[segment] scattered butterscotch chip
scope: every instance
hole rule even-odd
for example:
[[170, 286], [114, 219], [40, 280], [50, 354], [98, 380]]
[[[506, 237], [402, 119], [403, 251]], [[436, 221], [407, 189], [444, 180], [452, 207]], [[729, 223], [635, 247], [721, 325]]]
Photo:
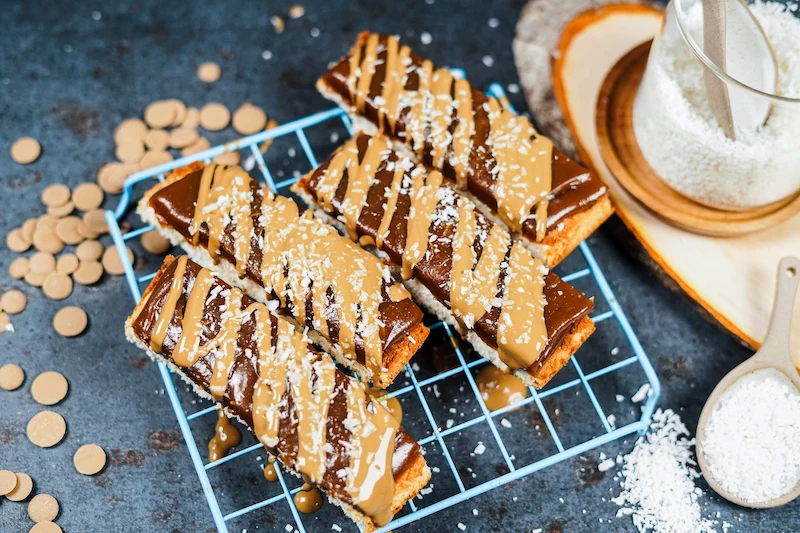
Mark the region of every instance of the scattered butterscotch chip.
[[262, 109], [248, 102], [239, 107], [234, 113], [232, 120], [232, 125], [237, 132], [243, 135], [251, 135], [263, 130], [267, 123], [267, 115]]
[[8, 314], [4, 312], [0, 312], [0, 334], [7, 332], [11, 323], [10, 318]]
[[55, 523], [49, 521], [36, 523], [30, 530], [29, 533], [63, 533], [62, 528]]
[[59, 512], [59, 505], [56, 499], [52, 496], [48, 494], [38, 494], [32, 498], [28, 505], [28, 515], [35, 523], [46, 522], [52, 522], [57, 516]]
[[50, 406], [57, 404], [65, 398], [69, 387], [66, 378], [60, 373], [53, 371], [49, 371], [40, 374], [35, 378], [31, 386], [31, 393], [35, 401], [41, 405]]
[[196, 129], [199, 126], [200, 122], [200, 113], [199, 109], [190, 106], [187, 110], [187, 114], [184, 121], [179, 125], [186, 128]]
[[[102, 258], [102, 265], [107, 272], [112, 275], [124, 275], [124, 270], [123, 264], [120, 258], [117, 249], [113, 246], [109, 246], [105, 251]], [[132, 251], [126, 247], [127, 252], [130, 264], [133, 264], [134, 257]]]
[[169, 139], [169, 143], [172, 148], [182, 149], [193, 144], [198, 140], [199, 136], [198, 132], [194, 129], [180, 127], [171, 131]]
[[167, 149], [169, 145], [168, 143], [169, 133], [162, 129], [153, 129], [148, 131], [144, 141], [146, 147], [150, 150], [154, 150], [159, 151]]
[[42, 274], [47, 274], [56, 270], [56, 260], [53, 255], [45, 252], [37, 252], [31, 256], [29, 260], [30, 264], [30, 271]]
[[70, 275], [74, 273], [77, 269], [79, 265], [79, 260], [76, 255], [71, 253], [61, 255], [57, 260], [56, 265], [56, 271], [63, 274]]
[[53, 184], [44, 189], [41, 194], [41, 200], [44, 205], [49, 206], [62, 206], [70, 200], [71, 193], [69, 188], [63, 184]]
[[13, 491], [17, 483], [17, 479], [14, 473], [10, 471], [6, 470], [0, 470], [0, 496], [4, 496], [9, 493]]
[[4, 364], [0, 369], [0, 388], [9, 391], [18, 389], [24, 381], [24, 372], [21, 367], [15, 364]]
[[32, 243], [33, 235], [38, 223], [38, 218], [30, 218], [25, 221], [21, 227], [24, 238]]
[[141, 160], [145, 152], [144, 144], [140, 141], [127, 141], [116, 146], [115, 156], [122, 162], [129, 164], [136, 164]]
[[26, 274], [23, 278], [25, 282], [31, 286], [36, 287], [40, 287], [44, 284], [47, 274], [36, 273], [31, 271]]
[[231, 120], [230, 111], [223, 104], [217, 103], [211, 103], [204, 106], [200, 112], [200, 123], [201, 127], [209, 131], [218, 131], [227, 127]]
[[58, 236], [56, 232], [55, 224], [52, 226], [46, 226], [40, 223], [34, 233], [33, 240], [33, 245], [38, 251], [47, 252], [51, 254], [58, 254], [64, 249], [64, 243]]
[[105, 164], [98, 172], [97, 181], [101, 188], [106, 192], [110, 194], [118, 194], [122, 190], [125, 179], [132, 173], [137, 170], [136, 165], [131, 165], [123, 163], [114, 162]]
[[56, 234], [60, 240], [66, 244], [74, 245], [78, 244], [84, 240], [84, 236], [77, 230], [82, 221], [78, 216], [68, 216], [61, 219], [56, 226]]
[[105, 218], [105, 212], [101, 209], [96, 209], [85, 213], [82, 220], [86, 223], [90, 230], [98, 234], [104, 234], [108, 232], [108, 227]]
[[148, 131], [147, 125], [141, 120], [136, 118], [127, 119], [119, 124], [114, 133], [114, 140], [116, 144], [121, 144], [127, 141], [143, 141]]
[[82, 261], [98, 261], [102, 256], [104, 249], [103, 245], [99, 242], [94, 240], [88, 240], [90, 241], [85, 241], [78, 245], [75, 252], [78, 258]]
[[211, 145], [207, 138], [201, 136], [195, 143], [181, 150], [181, 155], [185, 157], [186, 156], [192, 155], [203, 151], [209, 149]]
[[66, 298], [72, 293], [73, 287], [73, 281], [68, 275], [57, 272], [51, 272], [45, 279], [42, 288], [45, 295], [52, 300], [60, 301]]
[[33, 488], [33, 480], [25, 473], [15, 473], [16, 481], [16, 486], [11, 492], [5, 495], [6, 498], [11, 501], [17, 502], [25, 500], [31, 493]]
[[18, 290], [13, 289], [4, 293], [0, 300], [0, 304], [5, 312], [12, 315], [20, 313], [24, 310], [27, 304], [27, 299], [24, 293]]
[[167, 163], [173, 160], [173, 156], [167, 151], [147, 151], [139, 164], [142, 169], [146, 169]]
[[97, 282], [102, 277], [103, 271], [103, 267], [101, 263], [95, 260], [91, 260], [87, 261], [81, 261], [76, 271], [72, 275], [73, 279], [78, 283], [84, 285], [91, 285]]
[[25, 257], [17, 257], [9, 266], [9, 275], [14, 279], [22, 279], [30, 271], [30, 267], [29, 260]]
[[98, 185], [88, 182], [79, 185], [72, 191], [72, 198], [77, 208], [82, 211], [88, 211], [99, 208], [102, 204], [104, 196], [102, 189]]
[[16, 253], [21, 253], [27, 251], [31, 245], [31, 240], [26, 239], [22, 229], [17, 227], [9, 232], [6, 237], [6, 244], [9, 250]]
[[57, 445], [64, 438], [66, 431], [66, 423], [63, 417], [59, 413], [47, 410], [38, 413], [28, 422], [26, 432], [29, 440], [38, 447], [47, 448]]
[[89, 240], [94, 240], [98, 238], [99, 234], [91, 229], [85, 221], [81, 221], [78, 227], [78, 233], [86, 239]]
[[59, 217], [48, 213], [40, 216], [37, 220], [36, 229], [35, 227], [34, 234], [38, 230], [42, 229], [50, 231], [55, 231], [56, 226], [61, 217]]
[[146, 251], [153, 254], [165, 254], [172, 246], [169, 240], [160, 235], [155, 229], [141, 235], [141, 244]]
[[56, 332], [65, 337], [73, 337], [79, 335], [85, 330], [88, 323], [88, 318], [84, 310], [75, 306], [67, 306], [58, 311], [54, 317], [53, 321], [53, 325]]
[[174, 104], [169, 101], [157, 101], [152, 103], [145, 109], [144, 118], [146, 123], [152, 128], [165, 128], [171, 126], [175, 118], [176, 112]]
[[47, 213], [57, 217], [62, 217], [66, 216], [70, 214], [74, 211], [75, 207], [75, 203], [71, 200], [61, 206], [51, 206], [47, 207]]
[[41, 152], [41, 147], [38, 141], [31, 137], [21, 137], [12, 144], [10, 151], [11, 158], [18, 164], [26, 165], [35, 161], [39, 156]]
[[237, 165], [240, 160], [240, 155], [238, 151], [232, 152], [225, 152], [213, 158], [213, 162], [223, 165]]
[[211, 83], [216, 82], [219, 78], [221, 74], [221, 69], [218, 64], [211, 62], [203, 62], [198, 68], [197, 72], [198, 78], [202, 81], [206, 83]]
[[88, 444], [80, 447], [76, 452], [74, 456], [73, 461], [75, 467], [79, 473], [89, 476], [97, 474], [104, 468], [107, 459], [106, 454], [102, 447], [95, 444]]
[[185, 104], [181, 101], [177, 99], [169, 99], [165, 101], [169, 103], [174, 107], [175, 113], [175, 117], [170, 125], [173, 127], [177, 127], [181, 125], [185, 120], [188, 114], [188, 110]]

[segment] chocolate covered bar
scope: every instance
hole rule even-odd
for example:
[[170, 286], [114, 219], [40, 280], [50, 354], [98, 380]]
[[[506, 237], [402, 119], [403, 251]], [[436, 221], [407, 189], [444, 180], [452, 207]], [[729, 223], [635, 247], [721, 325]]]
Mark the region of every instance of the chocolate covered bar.
[[253, 179], [241, 168], [195, 163], [173, 172], [165, 181], [146, 192], [138, 207], [139, 214], [175, 244], [179, 245], [198, 263], [219, 272], [228, 283], [242, 288], [259, 302], [276, 301], [289, 317], [308, 330], [308, 336], [342, 363], [379, 388], [387, 387], [419, 348], [430, 331], [422, 323], [423, 314], [402, 285], [394, 280], [386, 266], [307, 211], [303, 214], [291, 199], [275, 195]]
[[202, 396], [220, 404], [228, 416], [237, 418], [252, 430], [259, 441], [292, 472], [325, 491], [329, 499], [368, 531], [388, 523], [393, 515], [429, 481], [431, 475], [416, 441], [406, 433], [389, 411], [369, 394], [362, 384], [338, 370], [330, 356], [316, 349], [298, 327], [275, 314], [273, 305], [260, 304], [184, 256], [177, 259], [168, 257], [126, 323], [126, 333], [130, 341], [146, 351], [154, 360], [166, 362]]
[[394, 36], [362, 32], [350, 52], [318, 80], [317, 87], [322, 94], [347, 109], [356, 128], [368, 133], [382, 132], [392, 138], [395, 149], [408, 151], [419, 163], [438, 170], [459, 189], [468, 193], [511, 231], [523, 237], [525, 244], [549, 266], [554, 266], [609, 217], [613, 210], [606, 188], [599, 178], [564, 155], [544, 136], [537, 133], [529, 120], [506, 109], [500, 101], [472, 87], [468, 81], [454, 77], [448, 69], [434, 68], [432, 62], [418, 56]]
[[588, 317], [594, 302], [552, 273], [501, 225], [495, 223], [480, 212], [470, 198], [446, 184], [441, 173], [415, 164], [408, 156], [391, 149], [385, 136], [372, 137], [362, 133], [357, 135], [340, 148], [326, 161], [295, 184], [294, 191], [349, 234], [351, 238], [372, 249], [399, 272], [416, 301], [459, 330], [481, 354], [502, 369], [513, 371], [527, 383], [540, 388], [547, 383], [594, 330], [593, 321]]

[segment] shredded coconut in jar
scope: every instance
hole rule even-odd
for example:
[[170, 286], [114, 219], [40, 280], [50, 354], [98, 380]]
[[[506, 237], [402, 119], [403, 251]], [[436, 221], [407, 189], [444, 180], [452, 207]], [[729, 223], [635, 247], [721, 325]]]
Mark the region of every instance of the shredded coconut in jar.
[[[718, 125], [709, 105], [703, 80], [704, 68], [679, 33], [675, 19], [677, 15], [670, 7], [664, 31], [649, 60], [633, 109], [633, 127], [636, 139], [646, 159], [663, 180], [673, 188], [704, 203], [734, 207], [750, 207], [768, 204], [789, 196], [800, 188], [800, 153], [797, 149], [797, 140], [800, 136], [800, 104], [774, 105], [766, 124], [756, 132], [736, 130], [736, 141], [728, 139]], [[777, 94], [800, 99], [800, 20], [797, 16], [798, 3], [757, 2], [750, 6], [774, 50], [778, 71]], [[681, 2], [689, 32], [697, 43], [703, 43], [701, 1], [675, 0]]]
[[784, 374], [774, 369], [764, 369], [747, 374], [733, 383], [720, 398], [709, 419], [702, 448], [712, 477], [727, 491], [749, 502], [755, 503], [762, 502], [781, 496], [792, 490], [800, 479], [800, 392]]

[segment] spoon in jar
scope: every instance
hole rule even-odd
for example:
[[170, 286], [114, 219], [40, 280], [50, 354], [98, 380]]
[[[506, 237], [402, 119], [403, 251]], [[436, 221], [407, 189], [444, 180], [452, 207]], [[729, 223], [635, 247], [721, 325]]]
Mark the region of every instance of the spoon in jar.
[[707, 425], [713, 411], [722, 395], [738, 380], [756, 371], [772, 369], [781, 373], [800, 391], [800, 375], [794, 365], [790, 353], [790, 336], [793, 305], [800, 280], [800, 258], [786, 257], [779, 262], [778, 279], [772, 315], [765, 340], [758, 351], [751, 357], [728, 373], [715, 388], [709, 397], [702, 411], [698, 424], [696, 436], [698, 463], [708, 484], [720, 495], [733, 503], [750, 508], [768, 508], [780, 506], [800, 496], [800, 481], [796, 484], [792, 490], [778, 497], [763, 502], [753, 502], [745, 500], [722, 488], [712, 475], [706, 458], [703, 452]]
[[[749, 87], [771, 94], [775, 94], [778, 70], [774, 52], [760, 24], [743, 0], [702, 0], [703, 18], [703, 50], [708, 59], [730, 77]], [[728, 138], [736, 140], [736, 131], [745, 132], [755, 131], [766, 123], [771, 110], [769, 100], [753, 94], [749, 91], [724, 80], [713, 71], [710, 65], [706, 64], [704, 70], [704, 82], [710, 107], [718, 123]]]

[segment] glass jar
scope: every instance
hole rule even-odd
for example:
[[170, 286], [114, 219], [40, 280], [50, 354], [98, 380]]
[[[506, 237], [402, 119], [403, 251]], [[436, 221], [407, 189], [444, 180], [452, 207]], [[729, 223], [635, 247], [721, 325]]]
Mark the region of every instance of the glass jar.
[[[680, 193], [702, 204], [726, 210], [744, 210], [781, 203], [795, 197], [800, 191], [800, 52], [800, 9], [784, 3], [748, 2], [772, 46], [777, 63], [777, 81], [775, 95], [760, 91], [732, 77], [705, 55], [703, 48], [703, 13], [700, 0], [670, 0], [661, 31], [654, 39], [646, 69], [633, 106], [633, 130], [644, 157], [664, 182]], [[770, 106], [767, 122], [754, 131], [736, 130], [735, 140], [728, 138], [715, 119], [707, 97], [703, 77], [708, 72], [720, 79], [727, 88], [730, 99], [740, 98], [755, 106]]]

